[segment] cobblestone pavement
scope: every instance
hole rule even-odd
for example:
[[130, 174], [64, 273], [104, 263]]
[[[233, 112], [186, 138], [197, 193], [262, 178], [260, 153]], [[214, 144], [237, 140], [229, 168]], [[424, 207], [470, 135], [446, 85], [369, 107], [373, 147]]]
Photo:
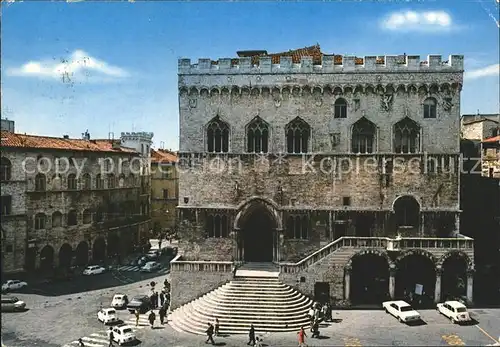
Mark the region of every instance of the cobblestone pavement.
[[[466, 326], [454, 325], [434, 310], [420, 310], [426, 324], [417, 326], [408, 326], [400, 323], [395, 319], [381, 310], [369, 311], [358, 310], [348, 311], [335, 311], [334, 323], [322, 324], [320, 339], [307, 338], [308, 346], [408, 346], [412, 345], [431, 346], [458, 346], [465, 345], [484, 346], [495, 343], [494, 339], [500, 337], [500, 309], [474, 309], [470, 311], [478, 323]], [[101, 303], [106, 306], [115, 292], [122, 292], [131, 296], [150, 292], [149, 284], [152, 279], [117, 287], [61, 296], [46, 296], [38, 294], [15, 294], [22, 300], [26, 301], [30, 310], [23, 313], [2, 313], [2, 340], [6, 347], [56, 347], [69, 345], [81, 337], [89, 347], [107, 347], [105, 332], [107, 328], [97, 320], [96, 315]], [[206, 346], [204, 337], [174, 331], [168, 324], [161, 326], [157, 320], [155, 329], [150, 329], [143, 315], [140, 328], [136, 333], [140, 347], [187, 346]], [[282, 333], [262, 334], [256, 333], [264, 338], [264, 346], [297, 346], [297, 335], [293, 333]], [[216, 346], [246, 346], [247, 336], [243, 335], [215, 337]], [[119, 311], [119, 318], [128, 323], [134, 323], [135, 317], [126, 311]], [[165, 275], [153, 279], [159, 283], [163, 283]]]

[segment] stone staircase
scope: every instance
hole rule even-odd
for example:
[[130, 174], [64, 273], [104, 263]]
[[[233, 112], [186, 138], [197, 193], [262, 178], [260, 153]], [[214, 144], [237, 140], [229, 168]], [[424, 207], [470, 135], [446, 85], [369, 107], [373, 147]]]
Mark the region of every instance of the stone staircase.
[[175, 330], [204, 335], [207, 328], [207, 322], [214, 323], [215, 317], [219, 319], [221, 334], [247, 334], [251, 323], [255, 328], [257, 333], [266, 332], [276, 332], [297, 331], [300, 327], [309, 325], [308, 312], [313, 303], [310, 299], [289, 286], [282, 283], [278, 278], [277, 268], [269, 264], [246, 264], [237, 271], [235, 279], [174, 311], [169, 317], [169, 323]]

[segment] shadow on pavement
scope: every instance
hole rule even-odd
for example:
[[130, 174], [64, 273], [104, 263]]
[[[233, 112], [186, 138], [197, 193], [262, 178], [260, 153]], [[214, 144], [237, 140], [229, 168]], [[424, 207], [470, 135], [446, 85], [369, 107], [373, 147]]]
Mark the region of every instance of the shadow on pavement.
[[321, 335], [316, 338], [320, 340], [330, 339], [330, 337], [329, 336]]
[[409, 326], [423, 326], [428, 324], [426, 322], [422, 320], [419, 320], [417, 321], [405, 323]]
[[470, 321], [462, 322], [458, 322], [457, 324], [461, 326], [471, 326], [479, 324], [479, 321], [473, 318], [472, 317]]

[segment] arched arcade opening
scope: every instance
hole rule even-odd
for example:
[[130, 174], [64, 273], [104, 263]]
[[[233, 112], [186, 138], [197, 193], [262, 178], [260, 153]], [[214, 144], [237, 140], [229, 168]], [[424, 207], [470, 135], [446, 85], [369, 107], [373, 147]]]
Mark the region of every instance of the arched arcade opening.
[[75, 251], [75, 265], [80, 266], [86, 266], [88, 263], [89, 244], [85, 241], [81, 241], [78, 245]]
[[435, 264], [431, 257], [425, 254], [411, 253], [397, 260], [396, 264], [397, 268], [395, 282], [395, 297], [406, 300], [412, 304], [415, 304], [421, 300], [422, 305], [429, 305], [433, 303], [435, 291], [436, 277], [436, 271]]
[[48, 245], [45, 245], [40, 252], [40, 267], [41, 271], [49, 271], [53, 269], [54, 265], [54, 250], [52, 246]]
[[107, 238], [107, 254], [109, 258], [113, 258], [120, 254], [120, 237], [115, 233], [110, 233]]
[[92, 259], [94, 263], [102, 263], [105, 261], [106, 253], [106, 243], [104, 239], [105, 238], [99, 237], [94, 241], [92, 251]]
[[374, 253], [361, 253], [356, 255], [352, 259], [352, 267], [350, 288], [351, 296], [351, 301], [354, 305], [359, 304], [380, 304], [389, 297], [389, 265], [387, 259], [380, 254]]
[[71, 267], [72, 263], [73, 254], [73, 250], [71, 246], [67, 243], [66, 243], [61, 246], [61, 247], [59, 251], [59, 267], [61, 268], [65, 268], [67, 269]]
[[468, 266], [466, 258], [462, 255], [458, 253], [451, 253], [444, 261], [442, 265], [441, 296], [442, 300], [454, 299], [466, 296], [467, 286], [467, 272]]

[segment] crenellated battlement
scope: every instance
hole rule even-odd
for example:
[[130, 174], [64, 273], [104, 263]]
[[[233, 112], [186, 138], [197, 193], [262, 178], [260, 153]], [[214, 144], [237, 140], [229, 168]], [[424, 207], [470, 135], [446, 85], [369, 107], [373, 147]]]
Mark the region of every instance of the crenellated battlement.
[[385, 72], [403, 72], [408, 71], [435, 72], [439, 71], [448, 72], [462, 72], [464, 68], [464, 55], [451, 55], [444, 61], [441, 55], [428, 55], [426, 60], [421, 60], [420, 56], [412, 55], [368, 56], [363, 57], [335, 55], [322, 55], [318, 63], [318, 59], [311, 56], [301, 57], [298, 63], [294, 63], [291, 56], [280, 56], [277, 64], [273, 62], [273, 57], [269, 56], [233, 58], [221, 58], [215, 62], [210, 59], [199, 59], [198, 63], [192, 64], [190, 59], [178, 59], [178, 74], [241, 74], [278, 73], [348, 73]]

